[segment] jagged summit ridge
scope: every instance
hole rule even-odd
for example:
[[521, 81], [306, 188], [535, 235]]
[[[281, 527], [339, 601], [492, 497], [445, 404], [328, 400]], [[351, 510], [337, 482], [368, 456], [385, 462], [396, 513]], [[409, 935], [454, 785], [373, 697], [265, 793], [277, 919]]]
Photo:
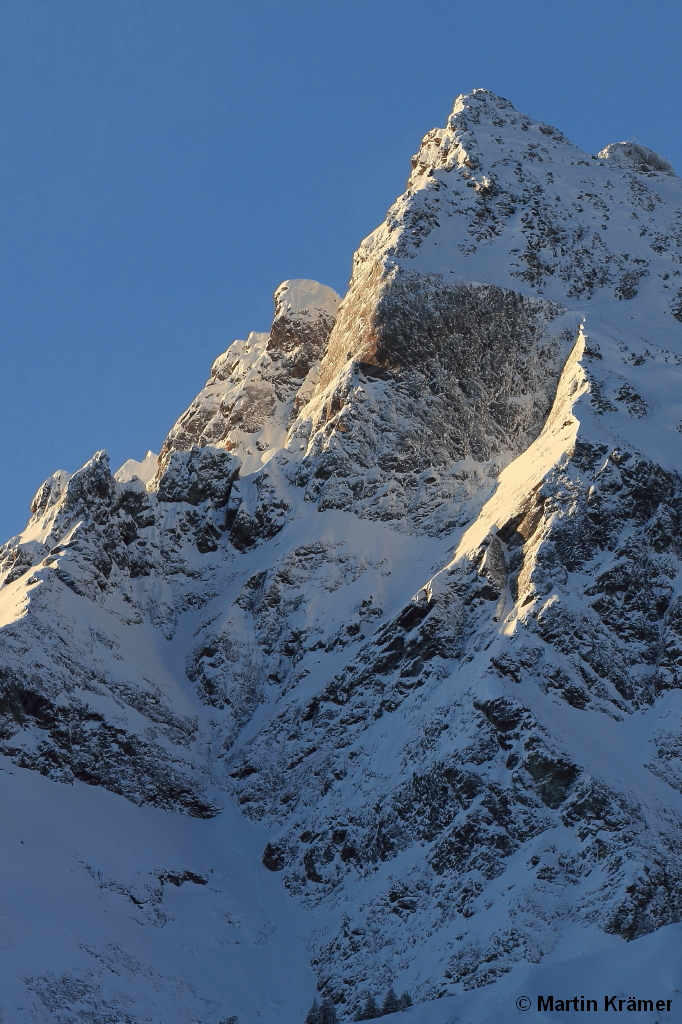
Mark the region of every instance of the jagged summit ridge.
[[[305, 325], [277, 313], [268, 339], [252, 337], [247, 355], [255, 377], [247, 382], [234, 345], [213, 367], [219, 378], [236, 367], [238, 393], [235, 407], [211, 384], [171, 432], [165, 447], [194, 442], [232, 446], [250, 469], [270, 459], [278, 448], [290, 452], [296, 467], [292, 477], [322, 507], [352, 508], [398, 520], [424, 505], [418, 474], [474, 457], [481, 465], [507, 459], [534, 439], [548, 413], [562, 362], [575, 336], [578, 321], [593, 299], [616, 299], [615, 319], [631, 319], [640, 287], [657, 293], [659, 305], [677, 317], [681, 308], [679, 186], [665, 190], [669, 175], [654, 173], [650, 189], [629, 165], [615, 169], [619, 157], [600, 159], [580, 151], [557, 130], [517, 112], [509, 102], [483, 89], [458, 98], [446, 127], [426, 134], [406, 193], [389, 212], [387, 221], [361, 244], [348, 294], [338, 310], [321, 315], [325, 338], [309, 346], [300, 342]], [[307, 353], [297, 365], [289, 357], [287, 396], [276, 363], [262, 375], [259, 349], [283, 358], [287, 348]], [[492, 381], [507, 379], [508, 404], [498, 398]], [[458, 482], [445, 480], [442, 499], [462, 492]], [[279, 397], [264, 380], [269, 376], [279, 378]], [[478, 326], [476, 345], [467, 318], [474, 317]], [[508, 338], [495, 326], [508, 316]], [[386, 375], [400, 386], [385, 388]], [[376, 413], [375, 393], [383, 412]]]
[[[603, 148], [596, 157], [581, 150], [573, 144], [556, 128], [517, 111], [509, 101], [485, 89], [474, 89], [471, 93], [459, 95], [444, 129], [434, 129], [425, 136], [419, 151], [412, 159], [413, 174], [408, 181], [408, 189], [422, 176], [441, 167], [448, 170], [459, 168], [479, 169], [484, 158], [476, 136], [489, 131], [500, 151], [505, 149], [508, 154], [516, 152], [519, 157], [536, 160], [543, 155], [545, 162], [552, 163], [552, 150], [565, 146], [574, 159], [609, 160], [615, 165], [646, 174], [659, 173], [674, 175], [674, 171], [669, 161], [636, 141], [613, 143]], [[537, 154], [532, 152], [549, 142], [555, 144]], [[507, 127], [531, 135], [506, 134]]]
[[[598, 289], [611, 288], [616, 297], [627, 300], [635, 296], [638, 280], [649, 276], [658, 262], [669, 264], [679, 242], [679, 179], [671, 178], [669, 162], [657, 157], [657, 168], [642, 161], [649, 150], [636, 144], [614, 144], [597, 157], [579, 150], [554, 128], [520, 114], [508, 102], [482, 89], [458, 98], [446, 127], [427, 133], [415, 158], [407, 192], [390, 212], [385, 225], [366, 239], [359, 255], [380, 258], [382, 251], [400, 267], [407, 258], [412, 268], [450, 274], [460, 262], [478, 273], [477, 258], [492, 246], [507, 252], [497, 283], [513, 285], [514, 279], [557, 299], [589, 300]], [[478, 278], [486, 281], [493, 268], [486, 256], [487, 271]], [[629, 288], [623, 275], [635, 273]]]
[[[120, 900], [94, 939], [73, 926], [56, 962], [48, 949], [10, 975], [15, 1007], [27, 998], [40, 1024], [59, 1006], [75, 1022], [126, 1010], [131, 1024], [270, 1018], [298, 1024], [304, 1008], [283, 1005], [270, 968], [245, 991], [242, 964], [280, 957], [282, 939], [256, 904], [234, 919], [244, 878], [256, 878], [278, 914], [302, 934], [321, 995], [334, 999], [341, 1020], [353, 1019], [367, 990], [408, 989], [438, 1024], [451, 1017], [448, 995], [477, 1024], [535, 963], [548, 971], [585, 948], [608, 956], [655, 930], [664, 949], [682, 916], [682, 736], [681, 480], [679, 370], [682, 360], [682, 191], [663, 159], [616, 145], [594, 157], [483, 89], [459, 98], [445, 128], [428, 133], [415, 160], [408, 189], [357, 251], [346, 297], [312, 281], [288, 281], [277, 289], [272, 329], [233, 343], [215, 362], [207, 385], [170, 431], [159, 456], [129, 462], [112, 476], [104, 451], [74, 474], [57, 473], [38, 490], [27, 529], [0, 549], [0, 750], [8, 768], [77, 796], [86, 782], [107, 815], [124, 803], [166, 838], [175, 859], [140, 857], [135, 830], [116, 838], [125, 855], [115, 862], [101, 851], [60, 867], [93, 901]], [[178, 994], [182, 1008], [150, 1005], [144, 985]], [[136, 964], [123, 954], [135, 933], [145, 936]], [[205, 842], [229, 818], [230, 838]], [[213, 982], [198, 964], [216, 964]]]
[[[322, 504], [389, 516], [386, 487], [396, 521], [424, 507], [418, 473], [455, 465], [471, 455], [481, 464], [515, 454], [535, 438], [549, 411], [559, 372], [583, 315], [593, 327], [606, 316], [616, 326], [652, 316], [675, 340], [682, 308], [680, 181], [666, 173], [638, 173], [581, 151], [555, 129], [517, 112], [509, 102], [482, 89], [459, 98], [445, 128], [428, 133], [416, 158], [407, 191], [389, 211], [386, 221], [363, 241], [355, 257], [353, 277], [331, 333], [314, 393], [289, 433], [288, 449], [306, 453], [297, 477]], [[449, 500], [462, 489], [448, 477], [441, 479], [440, 499]], [[506, 308], [508, 332], [499, 333], [495, 311]], [[358, 475], [357, 464], [372, 470]]]
[[251, 333], [246, 341], [235, 341], [212, 365], [210, 378], [203, 390], [171, 430], [161, 450], [157, 475], [149, 486], [153, 491], [158, 485], [169, 455], [174, 450], [186, 450], [191, 444], [223, 446], [238, 455], [250, 471], [267, 462], [284, 444], [292, 416], [307, 400], [316, 381], [320, 360], [333, 325], [340, 298], [332, 289], [309, 280], [284, 281], [275, 292], [275, 316], [269, 333]]

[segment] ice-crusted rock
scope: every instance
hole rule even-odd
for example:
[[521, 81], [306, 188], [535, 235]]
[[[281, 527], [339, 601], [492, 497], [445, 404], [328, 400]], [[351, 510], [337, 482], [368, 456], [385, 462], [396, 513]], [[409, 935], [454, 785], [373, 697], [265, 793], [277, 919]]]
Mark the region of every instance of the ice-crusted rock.
[[335, 322], [340, 298], [332, 289], [313, 281], [303, 280], [283, 281], [274, 294], [275, 314], [268, 342], [268, 348], [275, 358], [283, 359], [283, 367], [295, 379], [305, 380], [311, 368], [325, 353], [327, 340]]
[[[143, 656], [129, 658], [122, 651], [144, 648], [145, 613], [158, 618], [158, 597], [146, 602], [134, 593], [135, 580], [170, 576], [171, 589], [179, 571], [184, 572], [182, 604], [204, 602], [211, 587], [202, 568], [186, 564], [198, 555], [215, 552], [225, 525], [225, 507], [240, 461], [223, 450], [197, 449], [172, 454], [157, 496], [151, 496], [137, 475], [117, 481], [110, 473], [107, 452], [99, 452], [75, 474], [56, 473], [39, 490], [33, 502], [28, 541], [20, 537], [6, 545], [2, 563], [4, 587], [22, 595], [24, 613], [4, 631], [1, 659], [2, 751], [20, 763], [61, 781], [83, 780], [123, 794], [138, 803], [149, 803], [201, 816], [217, 813], [218, 805], [205, 795], [205, 783], [197, 773], [197, 714], [180, 692], [172, 693], [166, 673]], [[187, 579], [198, 579], [203, 595], [187, 597]], [[166, 506], [178, 503], [189, 505], [171, 515]], [[158, 515], [164, 526], [161, 539], [155, 529]], [[22, 662], [21, 650], [31, 650], [31, 661]], [[161, 614], [173, 621], [172, 603]]]
[[[475, 992], [537, 963], [565, 958], [574, 929], [582, 949], [640, 937], [682, 920], [682, 733], [682, 603], [680, 588], [682, 497], [679, 388], [682, 340], [682, 185], [665, 160], [636, 143], [611, 145], [594, 157], [485, 89], [459, 97], [445, 127], [424, 136], [405, 193], [358, 249], [346, 298], [310, 281], [287, 281], [276, 291], [272, 330], [235, 343], [215, 361], [208, 384], [172, 429], [160, 454], [111, 473], [103, 452], [74, 474], [56, 473], [37, 492], [27, 530], [0, 548], [0, 750], [10, 762], [64, 783], [83, 781], [124, 797], [145, 813], [174, 812], [212, 828], [235, 806], [258, 830], [253, 841], [222, 841], [220, 857], [244, 856], [244, 875], [305, 914], [299, 920], [320, 992], [334, 1000], [341, 1019], [352, 1019], [369, 989], [408, 988], [418, 1002], [458, 994], [474, 1022], [488, 1012]], [[197, 888], [208, 909], [200, 961], [240, 965], [234, 926], [211, 871], [185, 862], [146, 869], [137, 886], [89, 860], [87, 870], [105, 892], [123, 894], [143, 925], [163, 929], [169, 949]], [[104, 963], [120, 974], [122, 957], [101, 940], [90, 941], [80, 976], [42, 963], [17, 990], [58, 1005], [75, 1022], [118, 1011], [121, 996], [102, 997], [91, 979]], [[204, 1000], [193, 1016], [216, 1024], [234, 1011], [210, 999], [183, 952], [182, 1005]], [[124, 974], [133, 1000], [152, 968], [138, 966]], [[265, 1014], [295, 1024], [275, 992]], [[254, 994], [238, 1013], [256, 1019]], [[267, 949], [266, 926], [253, 941]]]

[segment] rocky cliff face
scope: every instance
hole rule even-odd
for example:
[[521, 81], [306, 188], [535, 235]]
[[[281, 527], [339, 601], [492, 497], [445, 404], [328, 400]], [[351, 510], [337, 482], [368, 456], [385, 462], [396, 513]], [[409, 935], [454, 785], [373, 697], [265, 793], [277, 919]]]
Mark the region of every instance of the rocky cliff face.
[[[144, 808], [199, 818], [204, 829], [238, 809], [259, 828], [263, 883], [305, 914], [297, 921], [321, 990], [347, 1019], [354, 1015], [364, 990], [397, 985], [421, 1002], [485, 988], [528, 963], [557, 962], [576, 946], [636, 939], [682, 918], [681, 548], [682, 185], [665, 159], [637, 144], [612, 144], [593, 157], [484, 89], [459, 98], [445, 129], [429, 132], [417, 154], [406, 192], [359, 248], [347, 297], [310, 281], [287, 281], [276, 291], [272, 331], [235, 343], [215, 362], [207, 386], [173, 427], [160, 454], [111, 474], [103, 452], [75, 474], [57, 473], [37, 492], [28, 528], [0, 549], [0, 750], [9, 762], [61, 783], [96, 785]], [[90, 1020], [114, 1005], [101, 978], [118, 963], [107, 943], [93, 941], [78, 969], [64, 965], [63, 1020]], [[46, 957], [41, 972], [32, 1020], [47, 1020], [55, 969]], [[154, 970], [189, 985], [189, 967], [143, 967], [126, 980], [130, 993]], [[223, 923], [197, 941], [207, 962], [224, 956]], [[135, 900], [164, 907], [165, 867]], [[190, 1012], [214, 1024], [229, 1010], [223, 995]], [[99, 987], [88, 1004], [79, 987], [88, 971]], [[277, 1008], [278, 1020], [296, 1020], [294, 1004]], [[133, 891], [113, 874], [99, 886]], [[257, 1013], [244, 993], [240, 1013]]]

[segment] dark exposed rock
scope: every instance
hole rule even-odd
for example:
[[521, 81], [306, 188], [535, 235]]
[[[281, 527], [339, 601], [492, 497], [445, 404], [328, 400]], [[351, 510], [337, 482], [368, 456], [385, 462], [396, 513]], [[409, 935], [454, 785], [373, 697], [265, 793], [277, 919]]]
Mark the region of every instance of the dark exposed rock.
[[[395, 271], [382, 282], [379, 300], [366, 324], [364, 336], [346, 337], [357, 316], [351, 289], [331, 336], [327, 355], [323, 361], [318, 392], [346, 360], [355, 359], [355, 366], [373, 365], [392, 374], [394, 393], [383, 395], [382, 419], [396, 418], [396, 437], [391, 451], [371, 454], [385, 469], [399, 472], [418, 471], [470, 455], [485, 461], [505, 446], [523, 446], [537, 434], [547, 414], [561, 366], [561, 354], [567, 340], [552, 331], [551, 322], [563, 311], [559, 306], [496, 287], [449, 283], [439, 276]], [[344, 420], [353, 422], [353, 430], [343, 442], [345, 450], [368, 464], [370, 460], [370, 423], [365, 422], [349, 393], [333, 393], [323, 409], [324, 420], [330, 427]], [[437, 436], [431, 429], [438, 423]]]
[[[80, 699], [57, 703], [34, 684], [5, 677], [0, 694], [0, 749], [23, 767], [31, 768], [53, 779], [70, 783], [75, 778], [125, 796], [136, 803], [147, 803], [205, 818], [218, 814], [219, 807], [206, 798], [201, 786], [191, 774], [178, 771], [160, 745], [135, 733], [108, 723], [103, 716]], [[34, 724], [40, 731], [40, 741], [34, 746], [22, 744], [20, 730]], [[192, 735], [186, 723], [173, 723], [174, 728], [182, 727]]]
[[189, 451], [175, 451], [170, 454], [167, 466], [159, 482], [158, 495], [159, 501], [177, 502], [181, 501], [196, 505], [209, 500], [219, 507], [227, 503], [232, 485], [239, 473], [240, 461], [226, 451], [208, 447], [199, 448], [193, 445]]
[[284, 852], [281, 848], [268, 842], [265, 848], [262, 860], [263, 864], [271, 871], [279, 871], [283, 869], [286, 863]]
[[206, 885], [208, 882], [208, 877], [189, 870], [185, 870], [181, 872], [177, 871], [163, 871], [157, 876], [160, 884], [172, 884], [177, 887], [188, 881], [198, 885]]

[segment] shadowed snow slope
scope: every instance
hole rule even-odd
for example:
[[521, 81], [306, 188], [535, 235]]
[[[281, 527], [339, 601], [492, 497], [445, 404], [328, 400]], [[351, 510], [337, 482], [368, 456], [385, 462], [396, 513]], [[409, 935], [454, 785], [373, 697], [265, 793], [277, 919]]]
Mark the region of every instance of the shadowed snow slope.
[[352, 1019], [368, 992], [409, 989], [416, 1004], [399, 1018], [412, 1024], [490, 1023], [517, 1019], [515, 999], [539, 995], [673, 999], [659, 1021], [678, 1019], [681, 981], [676, 959], [682, 916], [682, 536], [682, 185], [666, 159], [635, 143], [612, 144], [594, 157], [484, 89], [459, 98], [445, 128], [428, 132], [416, 157], [407, 190], [358, 250], [346, 298], [313, 281], [287, 281], [276, 290], [273, 329], [234, 343], [215, 361], [207, 385], [171, 430], [159, 456], [127, 462], [113, 477], [104, 451], [72, 475], [58, 471], [37, 491], [26, 530], [0, 548], [0, 784], [5, 795], [4, 876], [18, 880], [0, 923], [3, 966], [0, 1004], [6, 1020], [146, 1024], [300, 1021], [315, 992], [334, 1001], [341, 1020]]

